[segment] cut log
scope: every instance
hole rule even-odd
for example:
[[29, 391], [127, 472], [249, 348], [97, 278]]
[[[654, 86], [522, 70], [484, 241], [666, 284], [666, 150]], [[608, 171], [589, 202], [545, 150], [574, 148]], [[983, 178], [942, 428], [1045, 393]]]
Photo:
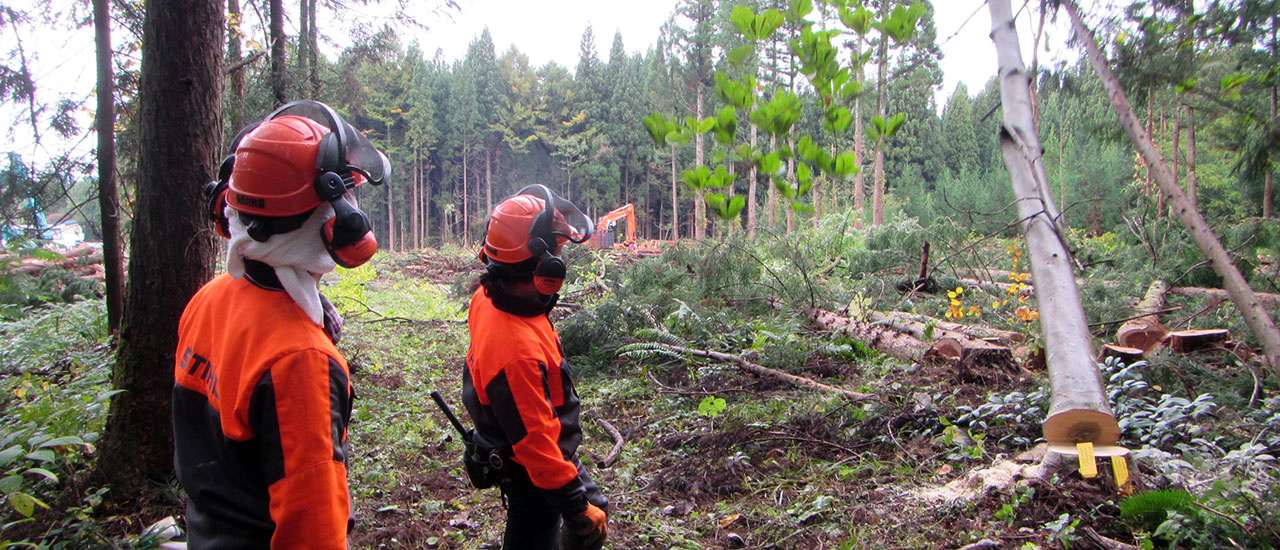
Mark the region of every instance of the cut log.
[[1229, 339], [1229, 331], [1225, 329], [1202, 329], [1198, 330], [1175, 331], [1168, 334], [1168, 343], [1171, 349], [1180, 353], [1188, 353], [1221, 346]]
[[1144, 297], [1134, 309], [1141, 316], [1127, 321], [1120, 326], [1116, 334], [1116, 341], [1121, 347], [1139, 349], [1145, 354], [1160, 344], [1171, 330], [1160, 321], [1158, 313], [1164, 306], [1164, 298], [1169, 289], [1168, 284], [1160, 280], [1156, 280], [1151, 283]]
[[874, 349], [900, 359], [911, 361], [921, 361], [930, 346], [916, 337], [893, 330], [887, 327], [877, 325], [842, 316], [832, 312], [815, 307], [808, 312], [808, 318], [821, 329], [846, 336], [865, 343]]
[[822, 329], [841, 334], [862, 342], [877, 350], [901, 359], [913, 361], [930, 361], [961, 365], [967, 367], [981, 366], [998, 368], [1004, 370], [1013, 370], [1015, 364], [1011, 350], [1007, 347], [976, 338], [957, 332], [935, 329], [935, 340], [930, 343], [922, 340], [924, 325], [913, 326], [910, 322], [889, 320], [885, 323], [868, 323], [816, 308], [809, 311], [809, 318]]
[[1102, 348], [1099, 355], [1099, 360], [1104, 360], [1110, 357], [1116, 357], [1126, 365], [1130, 365], [1143, 359], [1144, 355], [1144, 350], [1111, 344], [1105, 344]]
[[1008, 347], [1002, 346], [956, 333], [950, 333], [952, 335], [936, 339], [923, 356], [926, 361], [930, 360], [958, 364], [967, 367], [984, 366], [1010, 371], [1016, 370], [1012, 352]]
[[927, 325], [933, 323], [936, 336], [938, 330], [961, 333], [976, 338], [990, 341], [1007, 346], [1024, 342], [1027, 336], [1019, 332], [1002, 330], [984, 326], [968, 325], [947, 321], [913, 313], [892, 311], [893, 312], [871, 312], [868, 317], [874, 322], [888, 326], [900, 331], [909, 333], [921, 338]]
[[[1226, 290], [1214, 288], [1190, 287], [1174, 287], [1169, 290], [1170, 294], [1183, 297], [1196, 298], [1208, 296], [1212, 298], [1231, 299]], [[1280, 294], [1255, 292], [1254, 296], [1259, 303], [1268, 307], [1280, 307]]]

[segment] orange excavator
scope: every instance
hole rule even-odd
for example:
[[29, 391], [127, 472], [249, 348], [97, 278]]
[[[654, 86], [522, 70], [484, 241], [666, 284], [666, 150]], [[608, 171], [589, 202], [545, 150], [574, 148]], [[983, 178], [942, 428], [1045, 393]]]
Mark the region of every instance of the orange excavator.
[[[633, 204], [628, 203], [607, 213], [599, 218], [596, 228], [591, 237], [592, 248], [603, 249], [634, 249], [637, 243], [635, 231], [636, 226], [635, 209]], [[625, 222], [625, 232], [620, 235], [618, 224], [620, 221]]]
[[661, 253], [663, 245], [671, 243], [671, 241], [655, 240], [637, 240], [636, 233], [636, 218], [634, 204], [628, 203], [607, 213], [599, 218], [595, 230], [590, 238], [591, 247], [595, 249], [612, 250], [643, 256], [653, 256]]

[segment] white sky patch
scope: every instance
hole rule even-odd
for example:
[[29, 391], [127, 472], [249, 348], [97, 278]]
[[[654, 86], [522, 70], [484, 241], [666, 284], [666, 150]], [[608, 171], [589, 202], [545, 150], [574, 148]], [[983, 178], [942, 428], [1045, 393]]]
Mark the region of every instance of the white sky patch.
[[[620, 32], [628, 54], [644, 54], [656, 43], [661, 27], [674, 11], [679, 0], [645, 0], [626, 2], [591, 0], [459, 0], [461, 11], [439, 12], [437, 0], [423, 0], [410, 9], [429, 29], [402, 33], [403, 44], [417, 40], [425, 55], [432, 58], [439, 49], [449, 62], [464, 57], [468, 46], [487, 26], [499, 56], [513, 45], [528, 57], [532, 66], [538, 67], [553, 61], [573, 72], [580, 54], [580, 40], [588, 24], [593, 28], [599, 60], [607, 61], [615, 32]], [[90, 26], [75, 31], [4, 27], [0, 32], [0, 52], [15, 51], [20, 40], [36, 78], [41, 102], [52, 104], [59, 98], [86, 99], [95, 87], [93, 34]], [[964, 82], [970, 95], [976, 94], [996, 71], [996, 56], [989, 34], [991, 26], [989, 12], [983, 0], [934, 0], [936, 37], [943, 53], [944, 84], [934, 93], [939, 112], [959, 82]], [[60, 147], [94, 147], [90, 138], [63, 145], [46, 127], [40, 131], [49, 139], [42, 150], [32, 144], [30, 123], [24, 122], [23, 109], [6, 103], [0, 106], [0, 115], [8, 125], [0, 134], [3, 149], [17, 151], [30, 160], [45, 158]], [[1040, 54], [1042, 66], [1051, 66], [1061, 59], [1074, 60], [1077, 55], [1066, 46], [1067, 33], [1063, 15], [1057, 23], [1048, 23]], [[1024, 62], [1030, 66], [1032, 38], [1039, 15], [1029, 8], [1021, 10], [1017, 21]], [[342, 19], [364, 21], [376, 27], [391, 22], [389, 11], [375, 7], [344, 11]], [[339, 54], [331, 44], [341, 45], [340, 24], [324, 24], [333, 14], [322, 14], [322, 32], [329, 30], [331, 60]], [[94, 104], [90, 100], [81, 127], [89, 130]], [[286, 33], [297, 34], [292, 12]], [[256, 24], [256, 14], [248, 12], [248, 23]], [[260, 38], [260, 29], [250, 30], [251, 38]], [[14, 0], [15, 8], [34, 0]]]

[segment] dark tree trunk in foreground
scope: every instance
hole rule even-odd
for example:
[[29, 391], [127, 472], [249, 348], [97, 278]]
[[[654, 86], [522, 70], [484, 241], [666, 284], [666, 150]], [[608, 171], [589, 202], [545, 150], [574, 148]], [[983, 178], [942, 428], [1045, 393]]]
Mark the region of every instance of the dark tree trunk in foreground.
[[93, 0], [97, 57], [97, 101], [96, 128], [98, 135], [98, 181], [99, 202], [102, 220], [103, 256], [105, 272], [105, 290], [109, 332], [118, 333], [123, 308], [124, 276], [123, 270], [116, 173], [116, 154], [114, 142], [114, 93], [109, 10], [108, 0]]
[[1090, 30], [1085, 26], [1075, 3], [1069, 0], [1063, 3], [1071, 19], [1073, 27], [1102, 82], [1115, 112], [1134, 145], [1155, 173], [1155, 179], [1173, 212], [1186, 228], [1192, 239], [1205, 255], [1214, 271], [1223, 279], [1223, 287], [1266, 354], [1268, 364], [1280, 378], [1280, 333], [1270, 315], [1259, 301], [1209, 225], [1177, 183], [1176, 178], [1134, 114], [1124, 93], [1102, 54]]
[[1120, 429], [1109, 405], [1101, 374], [1096, 364], [1092, 341], [1073, 273], [1070, 254], [1065, 245], [1065, 230], [1055, 221], [1061, 218], [1049, 189], [1042, 162], [1042, 147], [1035, 130], [1029, 84], [1030, 77], [1022, 61], [1010, 0], [990, 0], [988, 4], [992, 22], [991, 36], [998, 54], [1004, 122], [1000, 132], [1000, 145], [1017, 200], [1017, 209], [1030, 257], [1052, 394], [1049, 411], [1043, 423], [1044, 437], [1051, 446], [1062, 445], [1072, 450], [1077, 443], [1091, 443], [1096, 446], [1112, 446], [1119, 439]]
[[223, 0], [147, 0], [144, 28], [139, 111], [139, 172], [128, 282], [117, 362], [113, 374], [113, 387], [124, 391], [111, 400], [110, 412], [101, 442], [95, 477], [110, 487], [113, 500], [130, 502], [150, 493], [149, 480], [163, 479], [172, 473], [172, 432], [169, 419], [178, 321], [188, 300], [212, 274], [213, 234], [203, 210], [202, 186], [216, 171], [220, 133]]

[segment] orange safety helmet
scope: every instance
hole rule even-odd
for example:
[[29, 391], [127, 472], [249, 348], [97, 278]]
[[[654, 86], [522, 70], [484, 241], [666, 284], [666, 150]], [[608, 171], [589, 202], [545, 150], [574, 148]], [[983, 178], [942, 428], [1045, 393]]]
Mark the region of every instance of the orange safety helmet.
[[378, 186], [386, 181], [391, 170], [388, 160], [370, 141], [325, 104], [304, 99], [283, 105], [260, 122], [246, 127], [233, 140], [229, 153], [219, 168], [218, 179], [207, 184], [204, 191], [210, 216], [221, 236], [229, 238], [228, 222], [222, 210], [227, 206], [256, 218], [248, 223], [248, 235], [256, 240], [265, 241], [272, 235], [297, 229], [312, 210], [324, 203], [331, 203], [336, 214], [323, 225], [321, 238], [337, 264], [350, 268], [363, 264], [377, 251], [377, 245], [367, 215], [344, 198], [347, 191], [367, 181]]
[[[235, 157], [229, 181], [227, 201], [230, 206], [239, 211], [261, 216], [282, 217], [309, 212], [322, 202], [315, 190], [314, 182], [320, 171], [316, 166], [321, 141], [328, 130], [315, 120], [295, 115], [287, 115], [264, 121], [242, 138], [234, 153]], [[363, 182], [362, 178], [353, 185]]]
[[566, 263], [553, 253], [556, 247], [567, 242], [580, 243], [588, 240], [592, 231], [590, 220], [570, 202], [561, 198], [543, 185], [535, 184], [526, 187], [497, 205], [491, 214], [479, 256], [480, 260], [488, 264], [514, 264], [533, 258], [539, 258], [534, 270], [534, 283], [540, 293], [550, 295], [558, 291], [567, 271]]

